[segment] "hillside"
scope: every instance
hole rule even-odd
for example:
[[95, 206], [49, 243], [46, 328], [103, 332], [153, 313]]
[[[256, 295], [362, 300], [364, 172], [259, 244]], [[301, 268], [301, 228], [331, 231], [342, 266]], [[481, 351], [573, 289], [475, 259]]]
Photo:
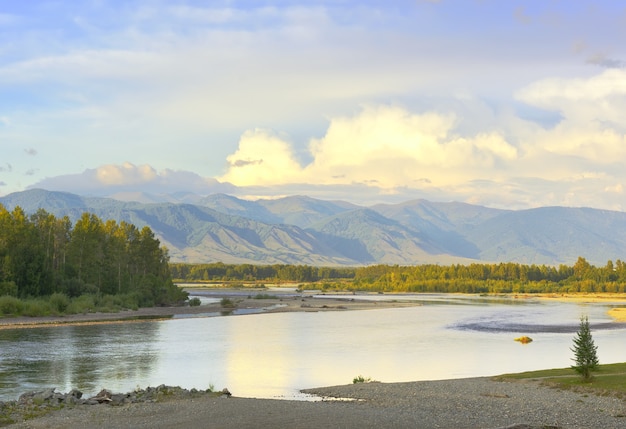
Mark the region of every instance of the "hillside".
[[[20, 205], [29, 215], [42, 208], [58, 217], [67, 215], [73, 222], [86, 210], [104, 219], [132, 222], [138, 226], [148, 225], [170, 252], [172, 261], [271, 264], [339, 265], [448, 263], [493, 262], [518, 262], [528, 264], [573, 264], [580, 255], [592, 263], [604, 265], [607, 260], [623, 259], [626, 246], [626, 213], [583, 208], [549, 207], [516, 211], [494, 209], [462, 203], [416, 200], [403, 203], [361, 207], [346, 202], [317, 200], [303, 195], [271, 200], [246, 201], [222, 193], [204, 197], [185, 195], [183, 200], [195, 203], [181, 203], [177, 196], [155, 197], [143, 194], [135, 196], [144, 202], [123, 201], [110, 198], [90, 198], [72, 194], [35, 189], [0, 197], [0, 203], [10, 210]], [[133, 199], [127, 193], [123, 199]]]

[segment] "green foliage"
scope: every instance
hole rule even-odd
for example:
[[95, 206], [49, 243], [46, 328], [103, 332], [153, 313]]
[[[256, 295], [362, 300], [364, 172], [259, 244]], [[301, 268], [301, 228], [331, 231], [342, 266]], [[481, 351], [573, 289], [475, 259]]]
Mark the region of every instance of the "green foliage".
[[[85, 295], [100, 297], [116, 295], [124, 296], [125, 303], [115, 302], [104, 302], [102, 308], [118, 309], [124, 305], [138, 306], [164, 305], [182, 302], [187, 298], [187, 294], [172, 283], [167, 249], [163, 248], [147, 226], [140, 230], [131, 224], [109, 220], [104, 222], [94, 214], [84, 213], [73, 227], [68, 217], [58, 219], [41, 208], [29, 218], [19, 206], [10, 212], [0, 204], [0, 294], [20, 298], [23, 307], [26, 298], [33, 299], [48, 297], [50, 314], [62, 314], [68, 311], [86, 309], [79, 303], [73, 305], [73, 298]], [[25, 309], [17, 307], [16, 301], [5, 300], [1, 314], [18, 314]], [[33, 303], [26, 313], [36, 313], [46, 311], [41, 302]]]
[[55, 293], [50, 296], [49, 301], [50, 305], [54, 310], [60, 314], [64, 314], [70, 304], [70, 300], [65, 294], [59, 293]]
[[255, 299], [277, 299], [279, 298], [275, 295], [267, 294], [257, 294], [252, 298]]
[[512, 263], [455, 265], [446, 266], [431, 264], [412, 266], [402, 266], [374, 265], [365, 267], [339, 268], [281, 265], [257, 266], [248, 264], [230, 265], [221, 263], [207, 264], [172, 264], [170, 268], [174, 278], [187, 282], [208, 281], [242, 281], [299, 282], [299, 290], [306, 289], [381, 292], [430, 293], [517, 293], [521, 294], [538, 293], [596, 293], [601, 292], [626, 293], [626, 263], [618, 260], [614, 263], [610, 260], [604, 267], [595, 267], [580, 256], [572, 267], [562, 265], [558, 267]]
[[510, 374], [506, 374], [495, 377], [498, 380], [520, 380], [529, 379], [540, 380], [545, 384], [557, 386], [561, 388], [572, 388], [578, 390], [585, 390], [605, 396], [610, 395], [626, 398], [626, 363], [618, 363], [614, 364], [608, 364], [598, 365], [595, 372], [596, 375], [590, 380], [585, 380], [577, 374], [573, 376], [571, 368], [551, 369]]
[[21, 301], [23, 305], [22, 309], [21, 316], [36, 317], [55, 315], [61, 314], [58, 310], [54, 309], [49, 301], [40, 297], [35, 299], [29, 299]]
[[67, 309], [67, 314], [85, 314], [96, 311], [95, 295], [84, 294], [80, 296], [73, 299], [72, 300]]
[[190, 299], [189, 300], [189, 306], [196, 307], [194, 306], [199, 306], [201, 305], [201, 301], [198, 297], [194, 297]]
[[210, 264], [194, 264], [176, 263], [169, 266], [174, 279], [187, 282], [206, 281], [266, 281], [277, 282], [284, 281], [307, 282], [318, 281], [326, 279], [334, 279], [353, 278], [355, 268], [314, 267], [303, 265], [285, 265], [281, 264], [271, 265], [257, 265], [245, 264], [235, 265], [218, 262]]
[[225, 297], [220, 300], [220, 306], [224, 308], [234, 308], [236, 307], [236, 303], [230, 299]]
[[361, 375], [359, 375], [353, 379], [353, 384], [362, 383], [368, 383], [372, 381], [371, 377], [368, 377], [366, 378]]
[[597, 346], [595, 346], [591, 333], [588, 318], [585, 316], [581, 318], [579, 329], [573, 341], [574, 343], [572, 350], [575, 356], [573, 359], [575, 363], [572, 367], [575, 371], [579, 373], [584, 380], [589, 380], [591, 377], [591, 371], [596, 369], [599, 363], [597, 355]]
[[17, 285], [12, 281], [2, 281], [4, 282], [0, 282], [0, 296], [7, 295], [13, 296], [17, 296]]
[[17, 298], [12, 296], [5, 295], [0, 297], [0, 313], [4, 315], [8, 315], [17, 316], [21, 315], [22, 311], [23, 311], [24, 305], [21, 300]]
[[95, 312], [118, 312], [124, 309], [138, 309], [137, 295], [133, 294], [99, 295], [82, 295], [78, 297], [72, 298], [60, 293], [56, 293], [48, 297], [44, 297], [24, 299], [8, 296], [4, 296], [0, 297], [0, 316], [27, 316], [31, 317], [42, 316], [48, 316], [70, 314], [83, 314]]

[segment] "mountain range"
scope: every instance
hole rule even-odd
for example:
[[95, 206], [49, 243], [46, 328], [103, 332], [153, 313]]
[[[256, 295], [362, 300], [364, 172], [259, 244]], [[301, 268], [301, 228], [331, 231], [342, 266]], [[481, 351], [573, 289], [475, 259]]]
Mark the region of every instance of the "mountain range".
[[85, 212], [93, 213], [105, 220], [127, 221], [141, 227], [148, 225], [169, 250], [172, 262], [276, 264], [304, 264], [318, 266], [354, 266], [380, 263], [406, 265], [429, 263], [516, 262], [525, 264], [572, 265], [580, 255], [592, 263], [603, 265], [609, 260], [623, 259], [626, 246], [626, 213], [588, 208], [546, 207], [524, 210], [503, 210], [456, 202], [409, 201], [399, 204], [382, 204], [365, 207], [341, 201], [329, 201], [300, 196], [250, 201], [223, 194], [200, 196], [192, 194], [153, 195], [139, 194], [121, 194], [106, 198], [87, 197], [66, 193], [33, 189], [0, 197], [0, 203], [9, 210], [19, 206], [30, 214], [42, 208], [58, 217], [67, 216], [74, 222]]

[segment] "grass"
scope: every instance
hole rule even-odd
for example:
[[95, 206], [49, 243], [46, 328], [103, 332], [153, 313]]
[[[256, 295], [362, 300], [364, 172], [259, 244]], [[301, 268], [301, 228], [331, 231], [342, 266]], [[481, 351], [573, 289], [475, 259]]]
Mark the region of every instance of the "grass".
[[236, 303], [232, 300], [229, 298], [225, 298], [227, 297], [220, 299], [220, 306], [223, 308], [234, 308], [236, 307]]
[[600, 365], [593, 371], [591, 380], [586, 381], [571, 368], [554, 369], [524, 372], [513, 374], [504, 374], [493, 378], [498, 380], [507, 381], [531, 379], [540, 381], [544, 384], [560, 388], [587, 392], [600, 395], [615, 396], [622, 398], [626, 398], [626, 363], [621, 363]]
[[255, 299], [278, 299], [278, 296], [269, 294], [258, 294], [253, 297]]
[[20, 299], [13, 296], [6, 295], [0, 296], [0, 317], [15, 317], [26, 316], [30, 317], [51, 316], [58, 316], [72, 314], [83, 314], [95, 312], [105, 312], [112, 313], [127, 309], [138, 310], [137, 298], [133, 294], [101, 295], [87, 294], [72, 298], [62, 293], [55, 293], [47, 297], [31, 298]]
[[364, 377], [361, 375], [359, 375], [353, 379], [353, 384], [362, 383], [367, 383], [372, 382], [372, 381], [371, 377]]

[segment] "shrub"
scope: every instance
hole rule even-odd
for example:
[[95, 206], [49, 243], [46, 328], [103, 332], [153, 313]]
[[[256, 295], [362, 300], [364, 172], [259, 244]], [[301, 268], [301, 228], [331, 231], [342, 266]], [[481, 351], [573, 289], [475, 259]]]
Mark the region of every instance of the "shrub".
[[121, 298], [117, 296], [113, 295], [103, 295], [96, 300], [98, 311], [114, 313], [114, 312], [118, 312], [121, 308]]
[[137, 296], [133, 294], [123, 294], [121, 295], [116, 295], [122, 308], [134, 310], [137, 310], [139, 307], [137, 299]]
[[0, 297], [0, 314], [17, 316], [20, 315], [23, 309], [23, 303], [18, 298], [11, 296], [5, 295]]
[[49, 300], [50, 306], [52, 310], [58, 313], [63, 314], [65, 313], [67, 309], [70, 304], [70, 300], [65, 294], [59, 293], [55, 293], [50, 296]]
[[364, 378], [361, 374], [353, 379], [353, 384], [362, 383], [368, 383], [372, 381], [371, 377]]
[[197, 297], [196, 297], [189, 299], [189, 305], [193, 307], [202, 305], [201, 304], [201, 300]]
[[226, 308], [232, 308], [236, 307], [236, 304], [230, 299], [225, 297], [221, 299], [220, 302], [221, 307]]
[[53, 313], [50, 302], [48, 300], [38, 299], [31, 299], [23, 302], [23, 308], [21, 314], [24, 316], [34, 317], [43, 316], [47, 316]]
[[275, 295], [265, 294], [258, 294], [254, 296], [254, 299], [275, 299], [279, 298]]
[[96, 307], [93, 295], [82, 295], [73, 299], [69, 305], [67, 309], [67, 313], [72, 314], [84, 314], [89, 313], [94, 311]]

